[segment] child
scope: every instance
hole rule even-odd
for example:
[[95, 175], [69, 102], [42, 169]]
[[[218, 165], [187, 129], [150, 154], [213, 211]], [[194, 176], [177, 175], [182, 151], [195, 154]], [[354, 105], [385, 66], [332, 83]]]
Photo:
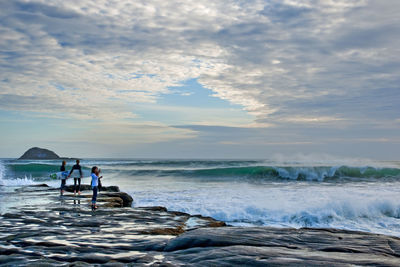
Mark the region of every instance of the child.
[[92, 167], [91, 174], [92, 179], [91, 184], [93, 190], [92, 203], [91, 208], [92, 206], [92, 210], [97, 209], [96, 202], [97, 197], [98, 189], [99, 182], [102, 177], [103, 176], [99, 176], [100, 172], [99, 168], [97, 166], [93, 166], [95, 167]]

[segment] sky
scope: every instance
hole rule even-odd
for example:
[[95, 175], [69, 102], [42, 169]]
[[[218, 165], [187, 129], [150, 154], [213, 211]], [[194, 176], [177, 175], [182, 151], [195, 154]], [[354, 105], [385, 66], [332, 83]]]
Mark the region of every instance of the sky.
[[0, 0], [0, 157], [17, 157], [30, 147], [37, 146], [51, 149], [62, 156], [76, 157], [193, 158], [268, 158], [274, 155], [330, 155], [400, 161], [400, 15], [400, 1], [396, 0], [190, 0], [139, 0], [135, 1], [83, 0], [19, 1]]

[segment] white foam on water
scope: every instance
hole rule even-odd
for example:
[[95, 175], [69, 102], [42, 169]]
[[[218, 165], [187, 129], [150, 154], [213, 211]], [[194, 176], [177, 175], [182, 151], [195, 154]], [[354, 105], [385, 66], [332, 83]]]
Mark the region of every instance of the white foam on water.
[[128, 190], [134, 196], [135, 206], [165, 206], [170, 210], [174, 210], [211, 217], [235, 225], [260, 225], [280, 227], [328, 227], [372, 232], [400, 236], [400, 182], [392, 183], [358, 183], [340, 184], [297, 182], [293, 183], [275, 183], [259, 185], [242, 183], [184, 184], [174, 186], [162, 183], [152, 189], [147, 187], [144, 191], [136, 190]]
[[345, 157], [341, 156], [337, 156], [325, 153], [311, 153], [309, 154], [298, 153], [294, 154], [287, 155], [281, 154], [276, 154], [269, 156], [269, 160], [264, 161], [271, 164], [275, 164], [283, 166], [343, 166], [362, 167], [369, 166], [379, 168], [398, 168], [399, 166], [398, 162], [388, 161], [383, 161], [365, 158]]
[[4, 186], [18, 186], [31, 185], [37, 183], [30, 177], [24, 176], [24, 178], [6, 179], [4, 179], [0, 180], [0, 184], [1, 184]]
[[3, 161], [0, 161], [0, 185], [3, 186], [17, 186], [30, 185], [36, 183], [30, 175], [29, 177], [25, 175], [23, 178], [7, 179], [6, 176], [6, 169], [5, 165]]

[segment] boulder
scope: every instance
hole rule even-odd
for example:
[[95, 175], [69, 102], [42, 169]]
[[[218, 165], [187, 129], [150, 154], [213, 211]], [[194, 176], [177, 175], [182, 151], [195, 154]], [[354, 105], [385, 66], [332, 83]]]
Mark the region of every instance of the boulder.
[[36, 147], [33, 147], [26, 151], [19, 159], [22, 160], [51, 160], [60, 159], [60, 157], [54, 152], [50, 150]]
[[118, 208], [124, 207], [123, 206], [123, 201], [121, 198], [117, 197], [105, 197], [101, 196], [97, 199], [97, 203], [100, 204], [101, 207]]
[[41, 187], [48, 188], [50, 187], [46, 184], [36, 184], [34, 185], [28, 185], [31, 187]]
[[[106, 202], [108, 207], [131, 207], [133, 202], [133, 198], [128, 194], [124, 192], [120, 192], [118, 186], [111, 186], [107, 187], [102, 187], [102, 189], [98, 194], [98, 202]], [[81, 185], [81, 191], [83, 191], [92, 190], [90, 185]], [[84, 198], [91, 198], [92, 194], [83, 193], [83, 194], [79, 196], [77, 197]], [[66, 191], [69, 192], [73, 192], [73, 185], [70, 185], [66, 187]]]
[[128, 194], [124, 192], [103, 192], [102, 190], [101, 195], [102, 197], [106, 196], [107, 197], [112, 197], [110, 198], [118, 197], [122, 199], [123, 203], [123, 207], [131, 207], [133, 202], [133, 198]]

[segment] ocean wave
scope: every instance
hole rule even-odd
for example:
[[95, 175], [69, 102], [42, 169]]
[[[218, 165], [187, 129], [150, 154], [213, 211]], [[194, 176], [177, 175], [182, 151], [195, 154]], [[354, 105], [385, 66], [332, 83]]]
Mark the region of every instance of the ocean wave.
[[347, 202], [343, 202], [336, 206], [328, 205], [319, 209], [315, 209], [310, 211], [301, 211], [294, 214], [282, 216], [278, 219], [281, 221], [290, 223], [292, 225], [296, 225], [300, 227], [319, 227], [330, 226], [335, 223], [347, 221], [348, 222], [359, 223], [367, 221], [380, 221], [381, 225], [384, 218], [395, 219], [400, 219], [400, 207], [398, 203], [394, 203], [388, 200], [371, 202], [362, 205]]
[[[245, 209], [244, 214], [239, 215], [247, 221], [258, 222], [264, 225], [276, 225], [298, 227], [326, 227], [343, 228], [362, 230], [372, 230], [373, 227], [382, 228], [388, 227], [388, 224], [394, 223], [398, 229], [399, 225], [397, 221], [400, 218], [400, 206], [398, 202], [385, 199], [380, 201], [375, 200], [371, 201], [365, 200], [361, 203], [350, 201], [339, 201], [327, 204], [319, 207], [307, 208], [300, 210], [289, 212], [272, 211], [267, 209], [262, 209], [250, 206]], [[240, 217], [236, 217], [235, 214], [228, 214], [225, 219], [238, 224], [243, 221]]]
[[31, 177], [26, 176], [23, 178], [5, 179], [0, 180], [0, 185], [7, 186], [18, 186], [31, 185], [37, 183], [37, 181]]
[[[228, 166], [234, 166], [249, 165], [259, 163], [263, 161], [247, 160], [246, 161], [240, 160], [137, 160], [135, 161], [118, 162], [117, 165], [126, 166], [136, 166], [140, 167], [149, 166], [172, 167], [187, 167], [185, 168], [194, 167], [198, 167], [200, 166], [205, 167]], [[113, 165], [116, 165], [112, 162], [109, 162]]]
[[[154, 176], [159, 177], [168, 176], [194, 178], [198, 177], [211, 179], [216, 178], [234, 178], [254, 180], [264, 180], [321, 181], [327, 181], [348, 180], [353, 181], [365, 179], [377, 179], [386, 178], [395, 179], [400, 178], [400, 169], [392, 167], [374, 167], [370, 166], [358, 167], [341, 165], [335, 166], [275, 166], [255, 165], [256, 161], [186, 161], [142, 161], [127, 162], [122, 169], [120, 160], [116, 165], [102, 165], [101, 160], [98, 165], [103, 168], [104, 173], [130, 177], [135, 176]], [[0, 165], [0, 179], [6, 173], [13, 177], [22, 177], [25, 175], [31, 176], [37, 179], [49, 179], [49, 174], [59, 171], [59, 165], [44, 163], [25, 163], [13, 162], [8, 164], [4, 168], [4, 164]], [[90, 168], [83, 165], [84, 175], [90, 175]], [[71, 166], [67, 166], [67, 170], [71, 168]]]
[[351, 184], [346, 187], [315, 183], [304, 187], [292, 183], [281, 185], [264, 187], [241, 183], [234, 183], [219, 185], [214, 183], [211, 187], [171, 191], [167, 189], [162, 191], [157, 190], [153, 193], [149, 191], [135, 191], [131, 192], [135, 197], [135, 206], [164, 206], [171, 210], [175, 210], [192, 214], [200, 214], [224, 221], [231, 225], [244, 226], [252, 226], [256, 225], [280, 227], [320, 227], [337, 228], [366, 231], [400, 236], [400, 202], [397, 197], [398, 191], [391, 188], [397, 188], [399, 181], [395, 184], [375, 183], [372, 187], [369, 183], [363, 184]]
[[[7, 164], [7, 171], [9, 171], [19, 173], [54, 173], [59, 171], [60, 167], [60, 165], [51, 164], [37, 163], [29, 163], [27, 164]], [[82, 169], [87, 171], [91, 168], [82, 166]], [[72, 166], [67, 166], [67, 170], [68, 169], [72, 168]]]
[[331, 179], [350, 178], [374, 178], [374, 179], [400, 177], [400, 169], [394, 168], [357, 167], [341, 166], [313, 167], [286, 167], [264, 166], [251, 166], [249, 167], [212, 168], [202, 169], [166, 170], [134, 170], [126, 171], [131, 175], [177, 176], [216, 178], [232, 177], [230, 178], [269, 179], [304, 180], [307, 181], [326, 181]]
[[6, 167], [3, 161], [0, 161], [0, 186], [17, 186], [34, 184], [35, 183], [32, 177], [30, 175], [29, 177], [25, 175], [24, 176], [23, 178], [8, 179], [7, 180], [5, 176], [6, 174]]
[[333, 228], [355, 230], [386, 234], [399, 236], [400, 230], [400, 226], [398, 222], [400, 218], [400, 206], [398, 202], [389, 200], [375, 201], [370, 201], [364, 200], [364, 203], [355, 203], [352, 201], [340, 201], [313, 207], [300, 207], [296, 210], [289, 211], [287, 210], [280, 211], [252, 206], [243, 207], [243, 210], [238, 210], [231, 212], [226, 210], [203, 211], [203, 213], [225, 221], [229, 224], [239, 226], [259, 225], [263, 226], [286, 227], [290, 227], [299, 228], [304, 227], [327, 228]]
[[15, 172], [24, 172], [28, 173], [33, 172], [56, 172], [59, 170], [59, 166], [51, 164], [31, 163], [27, 163], [29, 164], [11, 164], [7, 165], [7, 169], [10, 171]]

